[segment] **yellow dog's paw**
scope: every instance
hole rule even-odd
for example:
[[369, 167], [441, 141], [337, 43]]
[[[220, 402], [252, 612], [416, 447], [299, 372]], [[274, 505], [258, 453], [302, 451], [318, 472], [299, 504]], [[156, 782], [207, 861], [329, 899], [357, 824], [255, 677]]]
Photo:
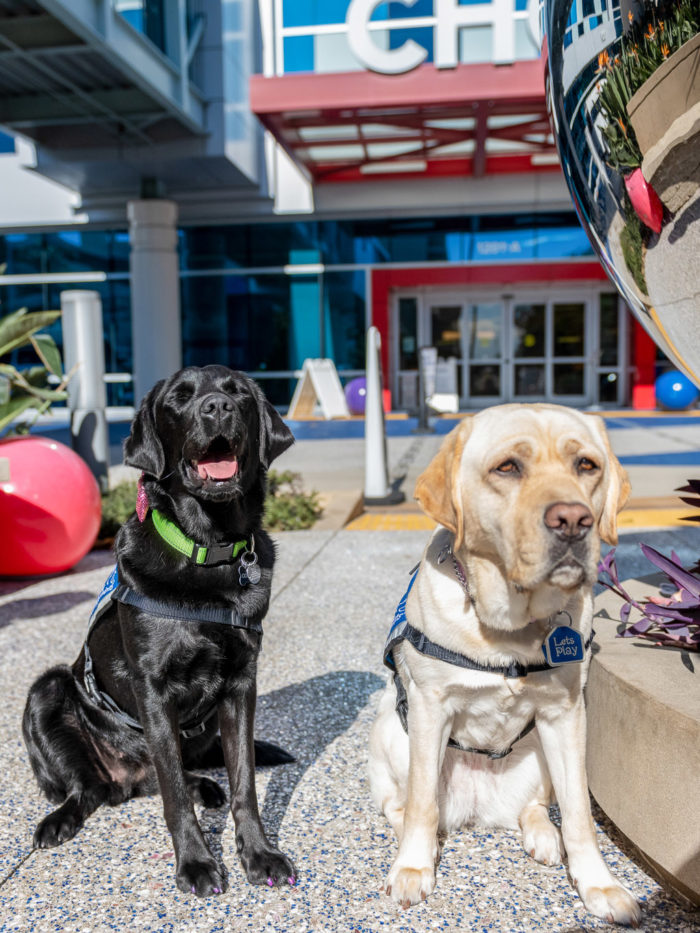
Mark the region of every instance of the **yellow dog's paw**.
[[581, 898], [589, 912], [608, 922], [630, 926], [636, 928], [640, 926], [641, 920], [641, 907], [634, 897], [622, 887], [618, 885], [603, 887], [578, 888]]
[[388, 875], [386, 883], [386, 893], [405, 909], [424, 900], [431, 894], [435, 887], [435, 872], [433, 866], [420, 868], [402, 867], [395, 864]]

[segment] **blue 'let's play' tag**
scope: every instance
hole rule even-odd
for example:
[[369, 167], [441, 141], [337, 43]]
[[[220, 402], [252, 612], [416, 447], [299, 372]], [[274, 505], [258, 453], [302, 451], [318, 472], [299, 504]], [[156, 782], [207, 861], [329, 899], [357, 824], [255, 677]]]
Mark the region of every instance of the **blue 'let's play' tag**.
[[559, 626], [548, 635], [543, 644], [543, 652], [549, 665], [554, 666], [575, 662], [582, 662], [584, 658], [584, 647], [582, 635], [574, 629], [566, 626]]

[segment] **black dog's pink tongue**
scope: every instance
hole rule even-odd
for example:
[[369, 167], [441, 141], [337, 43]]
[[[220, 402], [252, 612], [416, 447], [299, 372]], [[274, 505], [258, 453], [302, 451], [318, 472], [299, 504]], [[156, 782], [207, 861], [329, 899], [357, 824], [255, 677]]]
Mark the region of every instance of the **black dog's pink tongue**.
[[237, 474], [238, 466], [238, 462], [235, 456], [219, 459], [208, 459], [197, 461], [197, 470], [200, 477], [205, 481], [208, 477], [217, 480], [225, 480], [230, 479]]

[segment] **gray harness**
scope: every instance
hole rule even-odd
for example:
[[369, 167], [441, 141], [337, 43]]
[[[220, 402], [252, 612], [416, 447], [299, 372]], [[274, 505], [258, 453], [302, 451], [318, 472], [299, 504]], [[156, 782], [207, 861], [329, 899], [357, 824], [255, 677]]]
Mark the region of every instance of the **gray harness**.
[[[213, 607], [202, 607], [192, 610], [179, 605], [154, 600], [119, 582], [118, 569], [116, 565], [104, 585], [91, 614], [83, 646], [84, 662], [84, 685], [90, 699], [99, 707], [109, 712], [126, 725], [139, 731], [144, 731], [140, 722], [121, 709], [114, 699], [98, 687], [94, 672], [94, 666], [89, 647], [89, 637], [116, 601], [133, 606], [157, 617], [185, 621], [209, 622], [247, 630], [262, 635], [262, 625], [240, 615], [236, 610]], [[217, 704], [212, 704], [205, 712], [179, 726], [179, 733], [187, 740], [203, 733], [207, 723], [216, 712]]]
[[[416, 567], [405, 593], [397, 607], [384, 649], [384, 663], [392, 673], [397, 694], [396, 711], [404, 730], [408, 733], [408, 703], [407, 694], [394, 660], [393, 653], [396, 647], [404, 641], [426, 656], [466, 669], [501, 675], [507, 678], [522, 678], [529, 674], [555, 670], [557, 665], [546, 663], [525, 665], [515, 661], [508, 665], [501, 666], [487, 665], [444, 647], [432, 641], [408, 622], [406, 615], [406, 605], [408, 597], [419, 571]], [[448, 746], [462, 751], [486, 755], [491, 759], [501, 759], [510, 754], [515, 744], [533, 730], [536, 724], [534, 717], [515, 738], [507, 749], [501, 752], [462, 746], [450, 737]], [[456, 574], [466, 589], [466, 578], [463, 570], [453, 557]], [[589, 650], [595, 633], [591, 631], [591, 635], [584, 645], [584, 651]]]

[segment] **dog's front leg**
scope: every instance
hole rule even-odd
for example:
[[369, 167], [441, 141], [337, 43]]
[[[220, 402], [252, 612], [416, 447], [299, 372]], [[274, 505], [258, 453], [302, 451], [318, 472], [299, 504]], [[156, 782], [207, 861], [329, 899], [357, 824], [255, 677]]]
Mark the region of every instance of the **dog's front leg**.
[[226, 888], [225, 877], [222, 870], [208, 849], [197, 821], [189, 791], [182, 762], [176, 714], [174, 710], [165, 708], [158, 696], [144, 685], [137, 693], [139, 714], [151, 757], [156, 770], [163, 802], [165, 820], [172, 837], [176, 860], [176, 882], [179, 889], [188, 893], [193, 893], [200, 897], [222, 893]]
[[253, 884], [296, 884], [296, 871], [293, 864], [266, 837], [259, 814], [255, 781], [254, 747], [253, 734], [256, 693], [254, 678], [250, 677], [249, 682], [239, 684], [235, 692], [224, 700], [219, 707], [219, 720], [223, 751], [230, 783], [231, 809], [235, 827], [237, 849], [248, 880]]
[[574, 705], [568, 709], [555, 712], [550, 716], [540, 715], [537, 719], [537, 726], [562, 818], [562, 834], [568, 857], [569, 872], [585, 906], [594, 915], [608, 921], [639, 927], [641, 915], [638, 903], [614, 878], [604, 862], [597, 843], [591, 812], [585, 765], [586, 719], [583, 697], [579, 695]]
[[451, 718], [446, 714], [443, 703], [427, 692], [423, 693], [410, 683], [407, 690], [409, 705], [408, 725], [409, 747], [409, 768], [404, 819], [398, 854], [387, 877], [386, 892], [405, 908], [424, 900], [435, 888], [435, 870], [438, 853], [437, 835], [439, 819], [438, 791], [440, 770], [451, 726]]

